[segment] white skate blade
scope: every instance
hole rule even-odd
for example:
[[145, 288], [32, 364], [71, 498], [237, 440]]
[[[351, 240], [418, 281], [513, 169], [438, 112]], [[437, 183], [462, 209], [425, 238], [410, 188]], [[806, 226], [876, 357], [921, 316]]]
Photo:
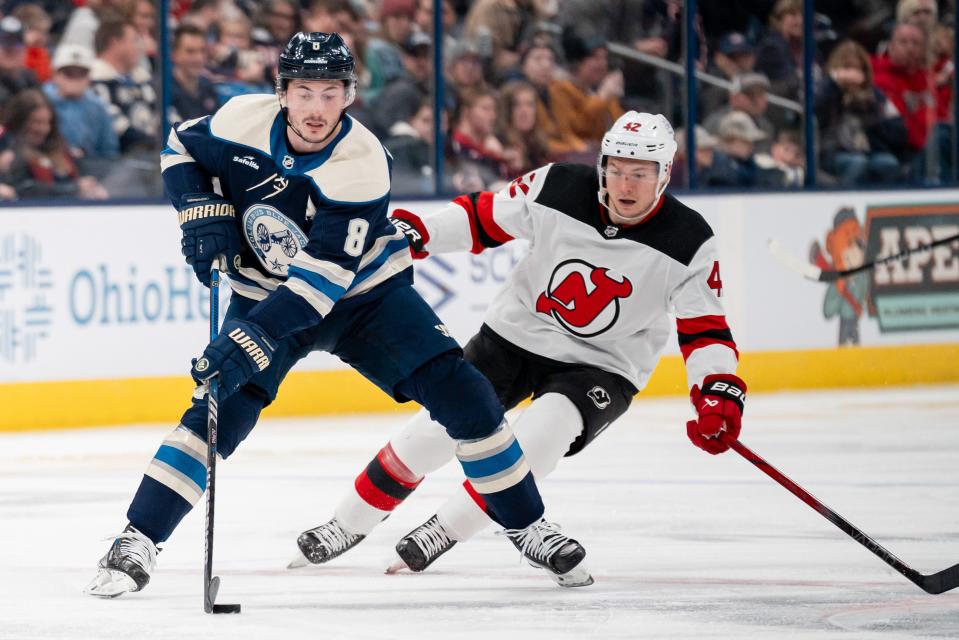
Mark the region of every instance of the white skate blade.
[[312, 564], [297, 546], [296, 556], [292, 558], [286, 568], [291, 570], [302, 568], [308, 566]]
[[135, 581], [128, 575], [120, 571], [100, 568], [96, 577], [84, 588], [83, 592], [88, 595], [105, 598], [114, 598], [128, 592], [134, 592], [138, 590]]
[[394, 555], [394, 558], [390, 565], [385, 569], [385, 574], [389, 575], [393, 575], [402, 571], [408, 571], [409, 569], [408, 565], [397, 555]]
[[564, 574], [555, 574], [547, 570], [547, 572], [554, 581], [560, 586], [569, 588], [574, 587], [588, 586], [593, 584], [594, 580], [584, 562], [581, 562], [570, 571]]

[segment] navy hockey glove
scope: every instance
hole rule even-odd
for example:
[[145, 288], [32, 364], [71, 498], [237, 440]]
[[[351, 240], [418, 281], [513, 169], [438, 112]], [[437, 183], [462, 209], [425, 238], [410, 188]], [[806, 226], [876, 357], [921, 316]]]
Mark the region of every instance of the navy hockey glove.
[[208, 193], [185, 194], [181, 197], [178, 218], [183, 234], [181, 241], [181, 250], [188, 264], [193, 268], [198, 279], [203, 285], [210, 287], [210, 272], [213, 259], [220, 255], [226, 256], [225, 266], [228, 272], [239, 268], [239, 255], [243, 245], [236, 223], [234, 208], [232, 204], [216, 194]]
[[698, 420], [687, 421], [687, 434], [694, 445], [714, 455], [728, 450], [730, 446], [719, 437], [725, 432], [731, 440], [738, 439], [741, 429], [741, 421], [746, 395], [746, 384], [737, 376], [730, 374], [713, 374], [705, 377], [701, 391], [697, 384], [691, 391], [691, 400], [698, 414]]
[[222, 333], [208, 345], [199, 359], [194, 359], [191, 371], [191, 375], [198, 385], [206, 382], [215, 376], [219, 376], [219, 387], [221, 391], [221, 400], [235, 392], [257, 373], [267, 368], [271, 362], [276, 344], [258, 325], [246, 321], [230, 320], [223, 325]]
[[426, 258], [430, 253], [424, 249], [425, 244], [429, 241], [429, 234], [422, 221], [416, 214], [404, 209], [397, 209], [392, 212], [390, 220], [396, 228], [403, 232], [407, 239], [410, 246], [411, 253], [414, 259], [421, 259]]

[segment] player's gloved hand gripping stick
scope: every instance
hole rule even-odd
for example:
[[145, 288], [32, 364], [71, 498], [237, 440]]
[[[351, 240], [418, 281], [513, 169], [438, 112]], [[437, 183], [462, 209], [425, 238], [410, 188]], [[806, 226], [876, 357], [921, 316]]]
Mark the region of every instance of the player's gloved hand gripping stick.
[[741, 429], [741, 419], [744, 408], [747, 387], [744, 381], [732, 374], [712, 374], [705, 377], [701, 388], [694, 384], [690, 395], [692, 403], [698, 414], [698, 419], [687, 422], [687, 435], [694, 445], [714, 455], [724, 452], [730, 448], [726, 441], [718, 436], [723, 433], [735, 440], [739, 436]]
[[178, 208], [178, 218], [182, 232], [181, 251], [187, 262], [193, 269], [198, 280], [206, 286], [210, 286], [210, 276], [214, 269], [213, 263], [218, 257], [221, 261], [220, 270], [229, 272], [239, 267], [239, 256], [242, 246], [242, 241], [236, 226], [234, 206], [228, 201], [215, 193], [191, 193], [181, 196]]
[[[207, 481], [205, 527], [204, 590], [204, 612], [209, 613], [240, 613], [241, 604], [215, 604], [220, 582], [218, 577], [212, 575], [213, 538], [214, 527], [215, 487], [216, 453], [217, 449], [217, 418], [219, 387], [218, 377], [214, 374], [206, 383], [208, 387], [207, 452]], [[219, 269], [222, 258], [218, 256], [212, 260], [210, 274], [210, 338], [212, 343], [217, 340], [219, 332]]]

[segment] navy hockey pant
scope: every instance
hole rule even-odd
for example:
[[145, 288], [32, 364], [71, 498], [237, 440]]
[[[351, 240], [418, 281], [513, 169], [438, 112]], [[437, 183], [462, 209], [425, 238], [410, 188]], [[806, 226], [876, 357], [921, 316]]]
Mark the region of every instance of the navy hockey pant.
[[[462, 351], [432, 310], [410, 286], [403, 285], [378, 294], [340, 301], [318, 327], [281, 340], [270, 366], [240, 390], [220, 403], [218, 421], [218, 454], [226, 459], [254, 428], [262, 408], [272, 402], [285, 375], [296, 362], [314, 350], [330, 351], [400, 402], [416, 400], [460, 443], [457, 454], [467, 476], [505, 527], [524, 528], [542, 516], [544, 506], [520, 448], [504, 420], [503, 409], [487, 379], [462, 358]], [[180, 425], [164, 440], [147, 469], [127, 513], [130, 523], [157, 543], [164, 542], [205, 491], [206, 483], [206, 398], [196, 399], [183, 415]], [[244, 317], [256, 302], [233, 295], [226, 318]]]

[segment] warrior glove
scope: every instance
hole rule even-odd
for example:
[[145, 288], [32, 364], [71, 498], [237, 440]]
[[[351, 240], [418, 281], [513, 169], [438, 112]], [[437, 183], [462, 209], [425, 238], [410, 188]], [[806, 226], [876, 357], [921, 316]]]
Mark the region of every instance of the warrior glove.
[[257, 373], [266, 369], [271, 363], [277, 343], [258, 325], [246, 321], [230, 320], [224, 324], [223, 329], [219, 336], [208, 345], [199, 359], [194, 359], [191, 374], [198, 385], [204, 383], [218, 375], [222, 399], [234, 393]]
[[178, 217], [183, 235], [181, 241], [181, 250], [187, 262], [194, 270], [198, 280], [205, 286], [210, 287], [210, 273], [212, 262], [217, 256], [224, 255], [226, 271], [239, 268], [239, 256], [243, 245], [236, 223], [234, 208], [232, 204], [215, 193], [195, 193], [181, 196]]

